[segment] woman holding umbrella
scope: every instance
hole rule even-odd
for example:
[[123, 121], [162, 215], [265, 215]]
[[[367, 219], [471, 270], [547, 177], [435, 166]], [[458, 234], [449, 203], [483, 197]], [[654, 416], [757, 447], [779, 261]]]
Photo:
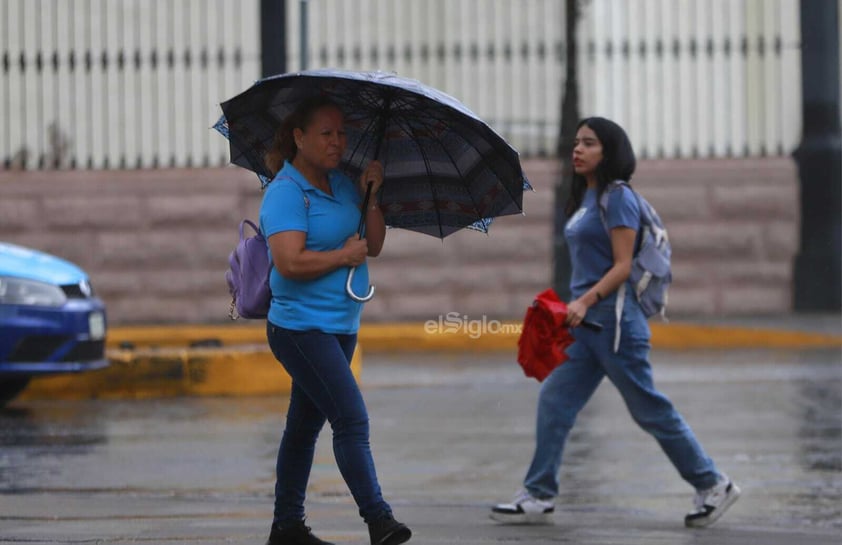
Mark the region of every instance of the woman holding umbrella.
[[[411, 530], [393, 518], [391, 508], [382, 497], [369, 444], [369, 423], [366, 406], [349, 365], [356, 346], [362, 304], [346, 295], [346, 274], [349, 267], [356, 267], [357, 292], [364, 291], [369, 284], [365, 258], [379, 255], [385, 239], [385, 224], [377, 203], [361, 208], [362, 194], [370, 182], [374, 195], [383, 181], [383, 166], [374, 160], [363, 170], [359, 185], [338, 170], [347, 143], [342, 110], [325, 98], [306, 99], [284, 120], [265, 159], [267, 168], [276, 175], [266, 188], [260, 212], [260, 228], [267, 238], [273, 265], [270, 280], [272, 299], [267, 322], [268, 345], [293, 379], [286, 424], [277, 457], [274, 515], [268, 545], [316, 545], [328, 543], [315, 537], [304, 523], [304, 500], [318, 434], [327, 420], [333, 430], [333, 447], [337, 464], [368, 527], [372, 545], [396, 545], [410, 540]], [[364, 239], [355, 233], [363, 215], [367, 226]]]
[[[609, 193], [604, 224], [599, 211], [600, 196], [615, 179], [629, 182], [636, 166], [635, 156], [625, 131], [615, 123], [604, 118], [592, 117], [579, 122], [573, 154], [574, 178], [567, 213], [571, 217], [564, 230], [572, 261], [571, 289], [572, 300], [568, 306], [567, 323], [573, 330], [575, 341], [567, 350], [568, 360], [553, 370], [543, 383], [538, 401], [535, 451], [524, 482], [524, 489], [509, 503], [499, 504], [492, 509], [491, 518], [504, 523], [545, 523], [554, 510], [554, 499], [559, 493], [558, 477], [564, 444], [579, 412], [606, 375], [620, 392], [634, 420], [657, 441], [682, 478], [695, 488], [694, 509], [684, 517], [687, 527], [702, 527], [714, 523], [737, 499], [741, 491], [728, 477], [718, 471], [682, 417], [667, 398], [655, 388], [649, 361], [650, 331], [633, 289], [626, 289], [623, 305], [617, 305], [618, 290], [629, 277], [640, 221], [639, 202], [630, 187], [624, 186]], [[601, 331], [578, 328], [586, 318], [602, 325]], [[619, 335], [619, 346], [615, 349], [615, 335]], [[623, 315], [615, 316], [619, 307]]]

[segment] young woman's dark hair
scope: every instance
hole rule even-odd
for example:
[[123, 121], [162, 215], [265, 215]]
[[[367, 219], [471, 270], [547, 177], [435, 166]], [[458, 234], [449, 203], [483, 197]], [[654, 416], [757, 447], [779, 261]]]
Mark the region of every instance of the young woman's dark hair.
[[[581, 120], [577, 126], [577, 131], [584, 125], [594, 131], [602, 146], [603, 158], [596, 170], [598, 199], [609, 184], [615, 180], [630, 181], [636, 166], [636, 158], [630, 141], [625, 131], [617, 123], [601, 117], [591, 117]], [[570, 195], [565, 212], [569, 217], [578, 209], [582, 202], [586, 188], [586, 181], [583, 176], [574, 174]]]
[[304, 130], [310, 123], [316, 111], [326, 106], [338, 107], [338, 105], [327, 97], [318, 96], [306, 99], [300, 103], [296, 109], [287, 116], [276, 130], [272, 144], [264, 157], [265, 164], [270, 171], [274, 175], [283, 167], [284, 161], [292, 161], [295, 157], [297, 150], [293, 134], [294, 129], [298, 128]]

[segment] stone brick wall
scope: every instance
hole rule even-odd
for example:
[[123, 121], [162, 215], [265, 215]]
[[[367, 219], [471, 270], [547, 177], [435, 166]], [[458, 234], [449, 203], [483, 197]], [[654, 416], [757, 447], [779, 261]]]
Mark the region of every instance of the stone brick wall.
[[[228, 254], [236, 242], [236, 226], [243, 217], [257, 219], [261, 193], [254, 175], [233, 167], [217, 169], [67, 172], [0, 172], [0, 239], [37, 248], [71, 260], [87, 270], [99, 295], [107, 302], [111, 324], [146, 323], [225, 322], [229, 300], [224, 280]], [[788, 158], [765, 159], [640, 161], [634, 184], [657, 208], [668, 227], [674, 250], [674, 286], [671, 290], [670, 316], [703, 315], [772, 314], [791, 311], [792, 262], [798, 246], [799, 207], [795, 164]], [[383, 254], [371, 262], [371, 278], [378, 292], [363, 314], [366, 321], [429, 320], [453, 312], [473, 318], [520, 319], [535, 294], [549, 285], [552, 277], [553, 185], [559, 173], [556, 161], [530, 160], [523, 166], [537, 192], [524, 195], [525, 215], [497, 218], [488, 235], [469, 230], [441, 239], [399, 230], [389, 230]]]

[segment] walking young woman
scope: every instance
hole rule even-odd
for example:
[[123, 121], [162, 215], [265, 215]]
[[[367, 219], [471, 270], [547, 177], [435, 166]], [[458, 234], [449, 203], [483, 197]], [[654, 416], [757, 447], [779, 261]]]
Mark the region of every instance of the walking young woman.
[[[337, 170], [346, 148], [343, 112], [332, 102], [317, 98], [306, 101], [284, 121], [266, 158], [267, 165], [276, 175], [265, 191], [260, 212], [260, 227], [268, 241], [273, 267], [270, 277], [272, 299], [267, 322], [267, 336], [272, 351], [293, 379], [286, 423], [277, 458], [274, 515], [267, 545], [325, 545], [305, 524], [305, 493], [311, 470], [317, 437], [326, 420], [332, 426], [335, 460], [368, 528], [372, 545], [397, 545], [411, 539], [410, 529], [394, 519], [391, 508], [382, 497], [369, 444], [369, 420], [364, 400], [350, 367], [357, 340], [362, 304], [351, 300], [344, 289], [349, 267], [356, 267], [354, 293], [364, 293], [369, 286], [366, 258], [379, 255], [385, 239], [384, 218], [376, 203], [360, 210], [367, 182], [373, 181], [373, 195], [383, 182], [383, 167], [375, 160], [366, 167], [358, 184]], [[355, 234], [362, 214], [366, 215], [367, 228], [364, 239]]]
[[[626, 289], [622, 307], [617, 305], [618, 288], [627, 282], [638, 237], [640, 210], [636, 195], [625, 185], [609, 193], [604, 224], [599, 211], [600, 198], [608, 185], [617, 180], [629, 182], [636, 166], [635, 155], [625, 131], [617, 124], [604, 118], [592, 117], [579, 122], [572, 159], [575, 173], [567, 212], [569, 218], [565, 233], [572, 263], [571, 292], [567, 322], [573, 329], [575, 341], [567, 350], [569, 359], [553, 371], [542, 384], [537, 407], [536, 445], [532, 461], [524, 480], [524, 489], [509, 503], [499, 504], [492, 509], [491, 518], [504, 523], [546, 523], [554, 510], [554, 499], [559, 493], [558, 476], [565, 442], [578, 414], [606, 376], [617, 388], [636, 423], [655, 438], [681, 477], [695, 489], [694, 507], [683, 519], [687, 527], [702, 527], [714, 523], [739, 497], [740, 490], [727, 476], [720, 472], [702, 448], [690, 428], [666, 396], [655, 388], [649, 359], [650, 329], [632, 288]], [[585, 317], [604, 326], [600, 333], [578, 327]], [[616, 308], [622, 308], [621, 316], [616, 315]]]

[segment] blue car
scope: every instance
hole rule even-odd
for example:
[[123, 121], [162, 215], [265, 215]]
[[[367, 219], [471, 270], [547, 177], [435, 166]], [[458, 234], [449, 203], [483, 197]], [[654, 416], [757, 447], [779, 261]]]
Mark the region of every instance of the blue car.
[[33, 376], [60, 373], [72, 373], [99, 369], [109, 365], [105, 355], [106, 321], [105, 304], [94, 295], [87, 274], [74, 264], [49, 254], [17, 245], [0, 242], [0, 407], [24, 389]]

